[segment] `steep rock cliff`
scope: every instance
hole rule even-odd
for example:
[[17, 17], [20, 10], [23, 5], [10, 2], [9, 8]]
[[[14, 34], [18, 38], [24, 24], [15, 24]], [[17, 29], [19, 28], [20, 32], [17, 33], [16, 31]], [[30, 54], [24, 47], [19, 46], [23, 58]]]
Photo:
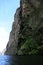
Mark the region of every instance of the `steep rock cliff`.
[[16, 55], [16, 54], [18, 55], [22, 55], [26, 54], [24, 55], [29, 54], [43, 54], [43, 1], [41, 0], [20, 0], [20, 8], [17, 9], [16, 13], [14, 19], [15, 17], [12, 27], [12, 32], [11, 30], [9, 41], [7, 45], [5, 54]]
[[5, 54], [14, 55], [18, 52], [17, 51], [18, 39], [19, 36], [18, 35], [19, 33], [21, 20], [20, 19], [20, 9], [19, 7], [16, 11], [14, 18], [14, 21], [12, 27], [12, 31], [11, 29], [9, 40], [7, 45]]

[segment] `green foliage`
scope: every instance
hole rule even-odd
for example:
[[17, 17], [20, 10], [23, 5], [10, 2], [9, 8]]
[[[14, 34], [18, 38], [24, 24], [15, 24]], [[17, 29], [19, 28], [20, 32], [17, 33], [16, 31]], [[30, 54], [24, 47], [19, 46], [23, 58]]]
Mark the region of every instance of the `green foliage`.
[[38, 54], [38, 50], [37, 49], [33, 49], [33, 50], [29, 52], [29, 55], [34, 54]]
[[43, 49], [43, 45], [41, 45], [36, 48], [38, 49]]
[[21, 46], [21, 50], [23, 54], [37, 54], [38, 50], [37, 49], [38, 45], [35, 40], [34, 41], [31, 37], [30, 39], [26, 40], [24, 44]]
[[38, 54], [42, 48], [43, 51], [43, 45], [38, 45], [38, 44], [31, 36], [30, 39], [29, 37], [21, 47], [19, 50], [19, 54], [22, 55], [29, 55], [34, 54], [32, 55], [37, 54]]
[[36, 41], [35, 41], [31, 38], [27, 40], [26, 40], [23, 46], [26, 48], [30, 48], [28, 47], [32, 48], [35, 48], [37, 46]]

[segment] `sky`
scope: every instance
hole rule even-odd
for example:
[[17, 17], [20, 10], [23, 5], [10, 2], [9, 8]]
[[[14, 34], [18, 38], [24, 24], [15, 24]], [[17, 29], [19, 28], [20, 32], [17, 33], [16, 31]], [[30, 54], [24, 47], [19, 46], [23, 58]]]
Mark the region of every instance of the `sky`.
[[20, 2], [19, 1], [21, 0], [0, 0], [0, 52], [4, 51], [2, 50], [6, 48], [7, 43], [9, 39], [10, 32], [12, 28], [12, 24], [14, 20], [14, 15], [16, 11], [16, 9], [20, 6]]

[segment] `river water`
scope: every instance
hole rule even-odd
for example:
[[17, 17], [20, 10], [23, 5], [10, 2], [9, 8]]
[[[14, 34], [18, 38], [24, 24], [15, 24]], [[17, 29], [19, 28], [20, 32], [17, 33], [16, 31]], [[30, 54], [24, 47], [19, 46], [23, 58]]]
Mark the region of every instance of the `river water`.
[[1, 54], [0, 59], [0, 65], [43, 65], [43, 56], [10, 56], [4, 55], [2, 56]]

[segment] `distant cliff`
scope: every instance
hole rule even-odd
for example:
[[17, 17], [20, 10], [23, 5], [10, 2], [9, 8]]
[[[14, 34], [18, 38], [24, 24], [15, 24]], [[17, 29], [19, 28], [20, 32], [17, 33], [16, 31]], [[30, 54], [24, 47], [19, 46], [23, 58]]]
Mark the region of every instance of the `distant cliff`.
[[25, 55], [29, 54], [27, 55], [36, 54], [43, 54], [43, 1], [41, 0], [20, 0], [20, 6], [16, 11], [14, 18], [14, 21], [12, 27], [12, 31], [11, 29], [9, 40], [7, 45], [5, 54], [12, 55], [17, 55], [15, 54], [20, 55]]

